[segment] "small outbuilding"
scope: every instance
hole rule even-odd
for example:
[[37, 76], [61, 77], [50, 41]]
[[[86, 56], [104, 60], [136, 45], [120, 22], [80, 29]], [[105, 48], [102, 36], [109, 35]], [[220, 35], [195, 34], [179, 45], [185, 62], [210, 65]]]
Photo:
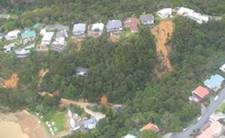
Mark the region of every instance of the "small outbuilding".
[[195, 90], [192, 91], [192, 95], [191, 100], [195, 101], [196, 102], [200, 102], [204, 100], [209, 94], [209, 93], [208, 89], [202, 86], [198, 86]]
[[157, 14], [161, 19], [165, 19], [171, 17], [172, 17], [173, 9], [171, 8], [166, 8], [159, 10], [157, 13]]
[[136, 18], [134, 17], [133, 17], [126, 19], [124, 22], [124, 27], [129, 28], [131, 32], [134, 32], [132, 33], [137, 32], [138, 32], [138, 26], [139, 20]]
[[122, 31], [122, 22], [119, 20], [109, 20], [107, 23], [106, 28], [107, 32], [118, 32]]
[[84, 23], [76, 23], [78, 24], [74, 24], [73, 29], [73, 31], [72, 32], [75, 37], [85, 37], [86, 29], [86, 24]]
[[140, 20], [143, 25], [153, 25], [154, 23], [154, 16], [150, 14], [145, 14], [147, 15], [142, 15], [140, 16]]

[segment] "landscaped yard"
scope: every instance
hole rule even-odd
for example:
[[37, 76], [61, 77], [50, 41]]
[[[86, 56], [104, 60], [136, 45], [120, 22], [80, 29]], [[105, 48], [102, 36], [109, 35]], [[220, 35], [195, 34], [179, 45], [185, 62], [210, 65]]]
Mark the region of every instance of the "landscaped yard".
[[56, 132], [59, 132], [65, 129], [65, 113], [63, 112], [55, 112], [52, 116], [50, 120], [50, 122], [54, 122], [55, 125], [54, 125], [57, 129], [58, 131]]

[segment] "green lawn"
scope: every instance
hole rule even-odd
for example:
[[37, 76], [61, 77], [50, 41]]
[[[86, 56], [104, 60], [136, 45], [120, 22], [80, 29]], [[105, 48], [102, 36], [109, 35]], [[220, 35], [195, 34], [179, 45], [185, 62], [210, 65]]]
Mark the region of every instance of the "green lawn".
[[217, 109], [217, 112], [225, 112], [225, 103], [220, 104], [222, 105]]
[[58, 129], [58, 133], [59, 132], [65, 129], [65, 113], [63, 112], [56, 111], [58, 112], [55, 112], [52, 116], [50, 120], [50, 122], [54, 122], [55, 123], [55, 127]]

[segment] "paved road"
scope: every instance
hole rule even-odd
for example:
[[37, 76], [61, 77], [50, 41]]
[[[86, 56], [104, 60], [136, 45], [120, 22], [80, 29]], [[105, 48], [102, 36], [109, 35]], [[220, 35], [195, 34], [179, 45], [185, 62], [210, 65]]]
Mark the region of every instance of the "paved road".
[[208, 107], [203, 114], [201, 118], [197, 123], [190, 126], [184, 131], [183, 132], [172, 135], [171, 138], [191, 138], [190, 134], [191, 135], [193, 131], [194, 130], [201, 129], [209, 120], [210, 116], [214, 113], [221, 103], [224, 101], [225, 97], [225, 88], [221, 90], [218, 95], [218, 99], [213, 101]]

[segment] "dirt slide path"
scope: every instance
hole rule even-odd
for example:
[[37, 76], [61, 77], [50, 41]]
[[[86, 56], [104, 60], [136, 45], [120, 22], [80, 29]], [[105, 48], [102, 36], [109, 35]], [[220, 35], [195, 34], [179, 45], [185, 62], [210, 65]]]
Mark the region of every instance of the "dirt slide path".
[[167, 43], [168, 41], [171, 37], [174, 30], [174, 23], [170, 20], [164, 20], [162, 21], [152, 29], [151, 30], [152, 34], [155, 36], [156, 42], [156, 48], [158, 56], [159, 56], [166, 68], [166, 71], [169, 72], [173, 70], [173, 68], [170, 61], [169, 56], [169, 51], [167, 47]]
[[9, 79], [3, 80], [0, 82], [0, 87], [7, 89], [13, 89], [17, 88], [18, 84], [19, 78], [17, 73], [13, 73], [10, 77]]

